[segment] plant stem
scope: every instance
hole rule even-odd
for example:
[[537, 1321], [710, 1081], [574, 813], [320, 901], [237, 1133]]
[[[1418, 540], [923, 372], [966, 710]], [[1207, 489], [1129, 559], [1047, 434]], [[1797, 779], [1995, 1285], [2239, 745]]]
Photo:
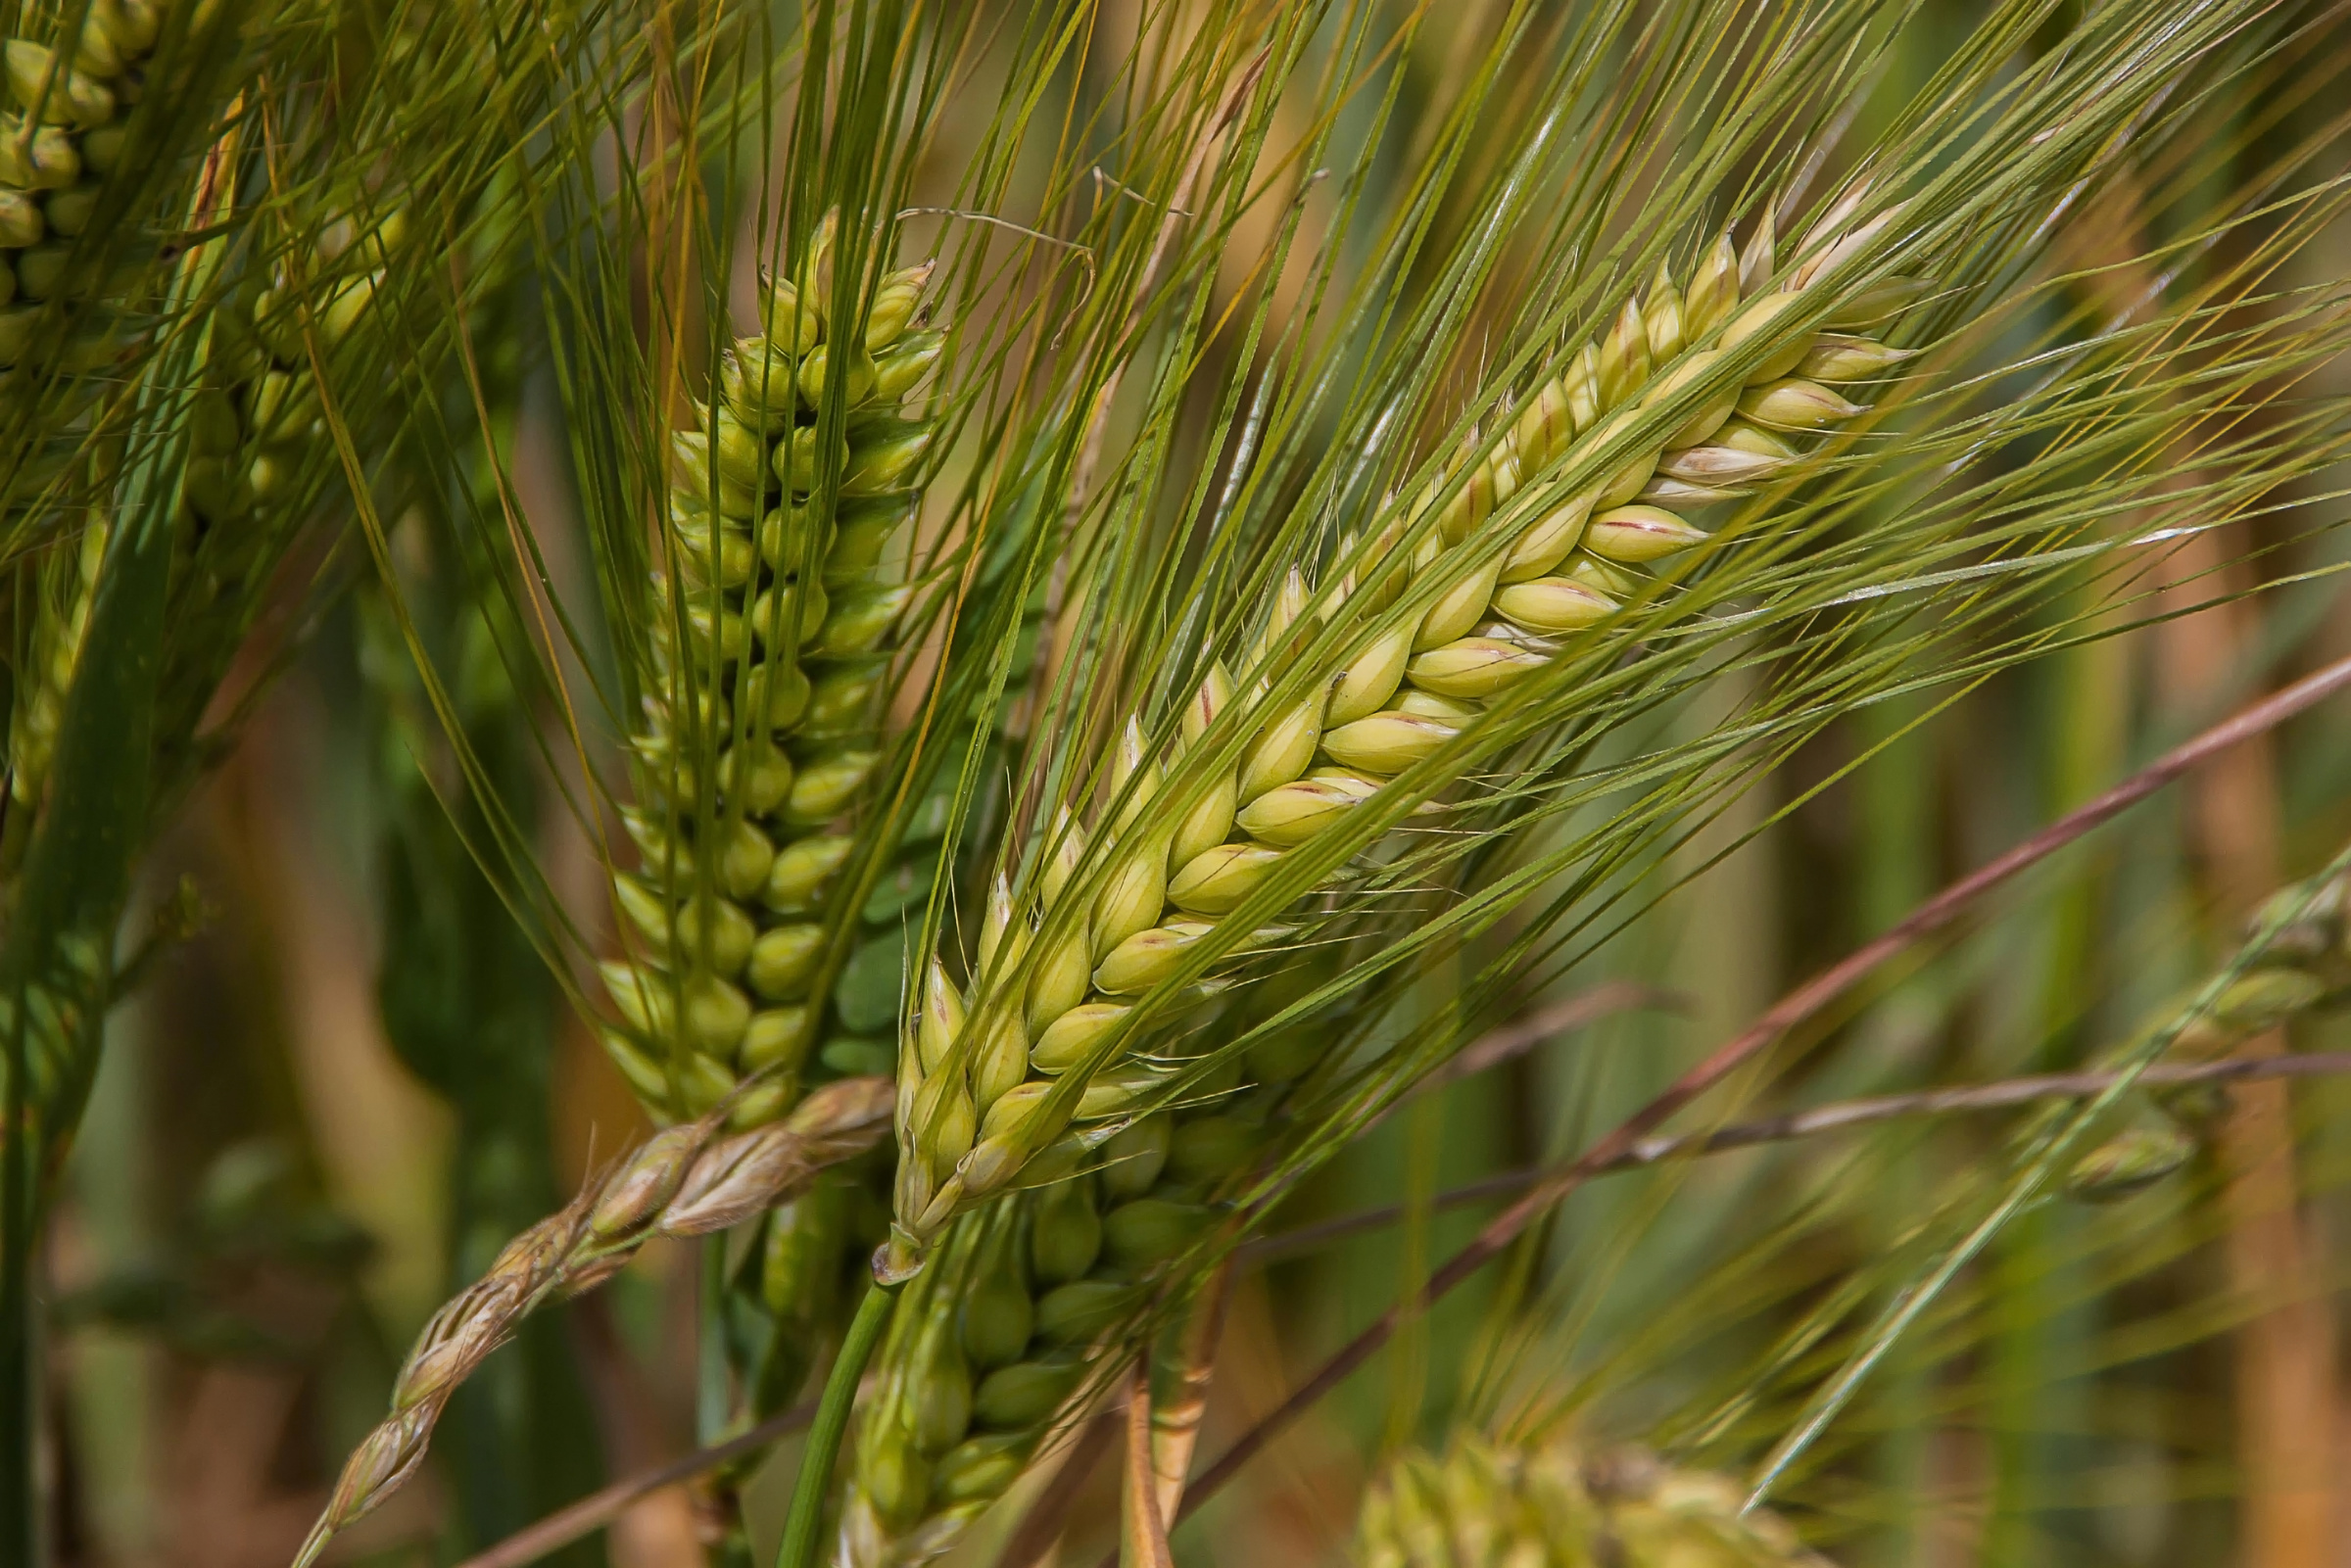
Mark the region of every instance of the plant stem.
[[868, 1286], [828, 1379], [810, 1428], [777, 1561], [777, 1568], [814, 1568], [822, 1534], [825, 1499], [835, 1460], [843, 1439], [862, 1372], [878, 1345], [894, 1305], [895, 1288], [873, 1281]]
[[719, 1441], [730, 1414], [725, 1308], [727, 1237], [723, 1231], [702, 1240], [697, 1313], [699, 1321], [696, 1431], [696, 1445], [705, 1448]]
[[[1593, 1175], [1604, 1175], [1655, 1165], [1673, 1160], [1783, 1142], [1903, 1117], [2008, 1110], [2049, 1099], [2093, 1099], [2127, 1074], [2116, 1069], [2032, 1076], [1844, 1101], [1685, 1135], [1642, 1137]], [[2128, 1075], [2140, 1085], [2223, 1084], [2351, 1074], [2351, 1053], [2304, 1053], [2286, 1057], [2239, 1058], [2195, 1065], [2160, 1064]], [[1409, 1211], [1401, 1204], [1367, 1209], [1243, 1243], [1232, 1255], [1240, 1262], [1258, 1264], [1310, 1253], [1327, 1244], [1399, 1222]], [[1442, 1212], [1517, 1193], [1555, 1173], [1554, 1167], [1530, 1166], [1500, 1172], [1432, 1196], [1428, 1207]]]

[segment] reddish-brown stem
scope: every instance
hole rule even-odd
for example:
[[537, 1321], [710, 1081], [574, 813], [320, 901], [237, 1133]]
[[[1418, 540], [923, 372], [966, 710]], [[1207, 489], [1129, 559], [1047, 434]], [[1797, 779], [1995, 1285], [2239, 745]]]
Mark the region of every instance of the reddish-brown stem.
[[[1846, 1101], [1726, 1125], [1710, 1131], [1640, 1139], [1599, 1174], [1612, 1174], [1688, 1158], [1793, 1140], [1904, 1117], [2004, 1110], [2047, 1100], [2093, 1098], [2126, 1074], [2115, 1070], [2030, 1076]], [[2194, 1065], [2159, 1064], [2128, 1074], [2134, 1082], [2150, 1088], [2193, 1084], [2231, 1084], [2351, 1074], [2351, 1053], [2300, 1053], [2288, 1056], [2241, 1057]], [[1399, 1222], [1407, 1212], [1406, 1205], [1389, 1205], [1349, 1213], [1244, 1243], [1230, 1257], [1239, 1263], [1255, 1264], [1313, 1252], [1331, 1243]], [[1519, 1193], [1547, 1175], [1545, 1167], [1531, 1166], [1497, 1173], [1437, 1194], [1429, 1203], [1433, 1211], [1444, 1212]]]

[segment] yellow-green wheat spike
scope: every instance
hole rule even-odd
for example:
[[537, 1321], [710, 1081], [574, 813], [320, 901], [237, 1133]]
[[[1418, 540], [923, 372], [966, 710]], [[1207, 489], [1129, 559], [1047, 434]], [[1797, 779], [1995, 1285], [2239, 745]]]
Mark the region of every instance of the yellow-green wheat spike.
[[[1463, 462], [1371, 522], [1357, 576], [1411, 542], [1410, 586], [1423, 613], [1394, 617], [1395, 591], [1358, 593], [1342, 581], [1326, 613], [1361, 623], [1364, 634], [1302, 697], [1275, 699], [1275, 681], [1311, 641], [1310, 588], [1295, 571], [1277, 592], [1238, 681], [1218, 666], [1183, 715], [1181, 746], [1240, 725], [1250, 738], [1237, 767], [1174, 800], [1161, 787], [1182, 753], [1156, 755], [1130, 720], [1110, 772], [1117, 816], [1090, 829], [1110, 876], [1084, 911], [1067, 910], [1089, 834], [1065, 818], [1032, 908], [1000, 896], [984, 926], [970, 1002], [934, 960], [900, 1052], [900, 1164], [891, 1270], [913, 1269], [940, 1226], [974, 1201], [1019, 1179], [1044, 1179], [1032, 1161], [1078, 1122], [1122, 1118], [1144, 1105], [1158, 1073], [1132, 1057], [1131, 1002], [1157, 985], [1289, 854], [1479, 722], [1485, 706], [1607, 622], [1649, 567], [1709, 539], [1685, 514], [1739, 496], [1799, 462], [1804, 439], [1863, 411], [1834, 387], [1884, 375], [1902, 356], [1847, 329], [1884, 322], [1919, 294], [1919, 285], [1895, 278], [1840, 303], [1819, 326], [1796, 325], [1820, 306], [1806, 291], [1888, 221], [1885, 214], [1847, 232], [1825, 228], [1778, 287], [1774, 239], [1766, 222], [1742, 255], [1722, 236], [1681, 284], [1665, 270], [1592, 342], [1564, 356], [1508, 431], [1466, 449]], [[1543, 475], [1621, 446], [1634, 423], [1664, 403], [1683, 406], [1702, 399], [1662, 444], [1625, 458], [1592, 484], [1494, 540], [1484, 525]], [[1081, 1097], [1053, 1096], [1056, 1079], [1088, 1069]]]

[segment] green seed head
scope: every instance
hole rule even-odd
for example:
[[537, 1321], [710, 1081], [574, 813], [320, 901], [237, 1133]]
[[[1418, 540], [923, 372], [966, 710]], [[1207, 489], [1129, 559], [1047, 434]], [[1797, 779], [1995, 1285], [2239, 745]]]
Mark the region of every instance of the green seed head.
[[770, 438], [779, 435], [791, 427], [796, 405], [796, 365], [792, 359], [762, 336], [740, 339], [721, 362], [719, 388], [727, 409], [744, 428]]
[[896, 403], [905, 398], [937, 363], [944, 351], [946, 335], [943, 331], [926, 331], [904, 335], [874, 360], [874, 398], [885, 403]]
[[1795, 369], [1798, 376], [1819, 383], [1840, 383], [1881, 379], [1912, 356], [1908, 351], [1898, 351], [1867, 338], [1838, 333], [1822, 333]]
[[895, 422], [860, 431], [853, 442], [840, 489], [844, 496], [871, 496], [890, 491], [904, 485], [936, 441], [937, 427], [934, 422]]
[[1122, 1004], [1094, 1002], [1076, 1005], [1058, 1014], [1039, 1036], [1031, 1049], [1032, 1062], [1037, 1071], [1053, 1076], [1070, 1069], [1087, 1058], [1105, 1037], [1117, 1029], [1131, 1009]]
[[1299, 845], [1339, 820], [1346, 812], [1373, 791], [1371, 787], [1352, 788], [1327, 780], [1308, 779], [1285, 784], [1261, 796], [1238, 814], [1236, 820], [1241, 830], [1269, 844], [1285, 847]]
[[753, 733], [788, 731], [795, 727], [806, 708], [811, 689], [809, 681], [794, 659], [776, 657], [748, 669], [737, 690], [743, 709], [753, 725]]
[[1655, 506], [1634, 504], [1612, 508], [1594, 517], [1585, 532], [1583, 547], [1598, 558], [1622, 564], [1643, 564], [1666, 557], [1704, 542], [1708, 535], [1672, 513]]
[[1036, 1336], [1049, 1346], [1083, 1347], [1117, 1324], [1138, 1298], [1134, 1286], [1118, 1280], [1079, 1280], [1061, 1286], [1045, 1294], [1036, 1307]]
[[1021, 1473], [1035, 1440], [1030, 1434], [1010, 1434], [971, 1438], [941, 1457], [935, 1468], [934, 1503], [942, 1505], [989, 1499], [1001, 1495]]
[[828, 935], [824, 927], [810, 923], [784, 925], [760, 933], [748, 946], [747, 982], [758, 995], [771, 1000], [790, 1000], [804, 994], [825, 950]]
[[1255, 1152], [1260, 1138], [1256, 1130], [1231, 1117], [1204, 1116], [1189, 1118], [1175, 1129], [1168, 1152], [1167, 1172], [1178, 1182], [1198, 1188], [1209, 1188], [1240, 1170]]
[[990, 1273], [975, 1283], [960, 1307], [960, 1328], [963, 1351], [971, 1365], [985, 1371], [1014, 1362], [1026, 1348], [1033, 1330], [1034, 1310], [1031, 1296], [1015, 1272], [1008, 1267]]
[[1281, 850], [1259, 844], [1222, 844], [1200, 854], [1182, 868], [1168, 883], [1167, 900], [1189, 914], [1209, 916], [1227, 914], [1248, 896], [1281, 858]]
[[973, 1397], [974, 1419], [980, 1427], [1001, 1431], [1032, 1428], [1046, 1419], [1078, 1387], [1084, 1376], [1084, 1362], [1075, 1355], [1049, 1360], [1029, 1360], [998, 1368], [982, 1381]]
[[43, 237], [47, 227], [41, 207], [21, 190], [0, 189], [0, 247], [22, 249], [37, 242]]
[[1185, 948], [1214, 927], [1195, 921], [1172, 921], [1166, 925], [1141, 931], [1126, 939], [1105, 956], [1092, 976], [1095, 987], [1111, 996], [1137, 995], [1150, 989], [1175, 971]]
[[1136, 1272], [1175, 1258], [1204, 1232], [1214, 1212], [1203, 1206], [1156, 1198], [1140, 1198], [1111, 1210], [1102, 1219], [1104, 1252], [1115, 1265]]
[[1156, 1182], [1168, 1159], [1174, 1117], [1166, 1112], [1140, 1119], [1112, 1138], [1104, 1145], [1098, 1178], [1105, 1201], [1113, 1203], [1146, 1194]]
[[1741, 293], [1738, 256], [1727, 232], [1719, 236], [1697, 266], [1684, 301], [1684, 329], [1689, 341], [1701, 341], [1733, 312]]
[[913, 590], [905, 585], [862, 588], [843, 594], [828, 614], [812, 652], [827, 658], [849, 658], [873, 653], [910, 601]]
[[688, 903], [676, 912], [675, 925], [678, 949], [685, 961], [704, 967], [718, 975], [731, 977], [740, 973], [752, 953], [755, 929], [748, 916], [728, 900], [709, 898]]
[[942, 1454], [963, 1441], [971, 1425], [974, 1392], [971, 1371], [962, 1354], [951, 1309], [941, 1313], [938, 1322], [926, 1331], [925, 1346], [917, 1355], [909, 1400], [914, 1447], [925, 1455]]
[[819, 409], [835, 376], [840, 376], [845, 405], [854, 409], [875, 396], [876, 372], [873, 361], [861, 350], [839, 355], [839, 344], [827, 344], [808, 351], [797, 365], [795, 383], [801, 406], [812, 411]]
[[[1027, 1021], [1030, 1030], [1039, 1038], [1039, 1047], [1056, 1024], [1083, 1002], [1090, 979], [1090, 953], [1085, 923], [1080, 921], [1074, 929], [1057, 938], [1038, 942], [1032, 955], [1032, 977], [1027, 1006]], [[1058, 1048], [1047, 1055], [1059, 1055]]]
[[2214, 1010], [2214, 1018], [2224, 1028], [2240, 1033], [2253, 1033], [2271, 1028], [2311, 1008], [2327, 989], [2322, 980], [2298, 969], [2261, 969], [2240, 977], [2224, 992]]
[[1090, 1177], [1076, 1177], [1045, 1188], [1032, 1217], [1030, 1241], [1032, 1271], [1038, 1283], [1048, 1286], [1081, 1278], [1093, 1265], [1102, 1246], [1102, 1223], [1093, 1200]]
[[863, 338], [864, 347], [870, 352], [878, 353], [897, 343], [910, 323], [919, 305], [923, 290], [936, 265], [928, 261], [917, 266], [899, 270], [886, 277], [877, 292], [867, 317]]
[[[771, 816], [790, 794], [795, 772], [788, 755], [768, 740], [752, 739], [720, 755], [717, 777], [729, 797], [740, 797], [746, 813], [756, 816]], [[775, 872], [771, 862], [770, 875], [771, 882]]]
[[116, 94], [99, 79], [65, 65], [49, 47], [26, 40], [13, 38], [4, 47], [5, 72], [12, 97], [23, 112], [36, 113], [42, 123], [88, 129], [104, 124], [116, 115]]
[[2142, 1191], [2182, 1168], [2196, 1153], [2196, 1141], [2176, 1124], [2167, 1122], [2159, 1127], [2129, 1128], [2077, 1161], [2067, 1180], [2066, 1191], [2075, 1198], [2092, 1202], [2114, 1202]]
[[26, 141], [21, 116], [0, 117], [0, 182], [26, 190], [53, 190], [72, 185], [81, 172], [82, 159], [67, 131], [44, 124]]
[[716, 865], [720, 884], [732, 898], [746, 900], [762, 889], [772, 867], [776, 852], [768, 836], [746, 820], [718, 830], [718, 855]]
[[775, 856], [760, 894], [763, 904], [780, 913], [811, 912], [819, 906], [832, 879], [854, 848], [854, 841], [845, 835], [823, 835], [795, 840]]
[[769, 279], [766, 284], [761, 313], [766, 339], [783, 355], [795, 359], [815, 349], [824, 340], [822, 313], [815, 301], [803, 298], [798, 288], [789, 280]]
[[1455, 736], [1455, 728], [1397, 710], [1388, 710], [1332, 730], [1324, 738], [1324, 750], [1342, 765], [1372, 775], [1393, 775], [1428, 757]]
[[796, 1071], [814, 1038], [816, 1019], [811, 1008], [803, 1005], [764, 1009], [752, 1015], [737, 1054], [744, 1073], [769, 1070], [788, 1075]]
[[1555, 636], [1574, 632], [1598, 623], [1619, 608], [1614, 601], [1580, 583], [1567, 578], [1546, 577], [1527, 582], [1500, 588], [1493, 602], [1495, 611], [1513, 624], [1536, 634]]
[[1739, 412], [1746, 418], [1768, 428], [1800, 431], [1819, 431], [1864, 411], [1859, 404], [1852, 404], [1824, 385], [1790, 376], [1749, 388], [1738, 400]]
[[912, 1432], [885, 1416], [859, 1447], [858, 1484], [877, 1514], [892, 1531], [903, 1531], [920, 1520], [931, 1491], [931, 1468], [917, 1449]]

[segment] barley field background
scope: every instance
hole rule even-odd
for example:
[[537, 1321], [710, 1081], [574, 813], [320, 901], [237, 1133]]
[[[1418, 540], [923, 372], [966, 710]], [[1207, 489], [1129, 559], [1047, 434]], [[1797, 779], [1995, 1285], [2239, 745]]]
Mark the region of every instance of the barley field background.
[[1381, 1568], [2351, 1568], [2351, 10], [2312, 0], [9, 0], [0, 6], [0, 1565], [60, 1568], [1377, 1565]]

